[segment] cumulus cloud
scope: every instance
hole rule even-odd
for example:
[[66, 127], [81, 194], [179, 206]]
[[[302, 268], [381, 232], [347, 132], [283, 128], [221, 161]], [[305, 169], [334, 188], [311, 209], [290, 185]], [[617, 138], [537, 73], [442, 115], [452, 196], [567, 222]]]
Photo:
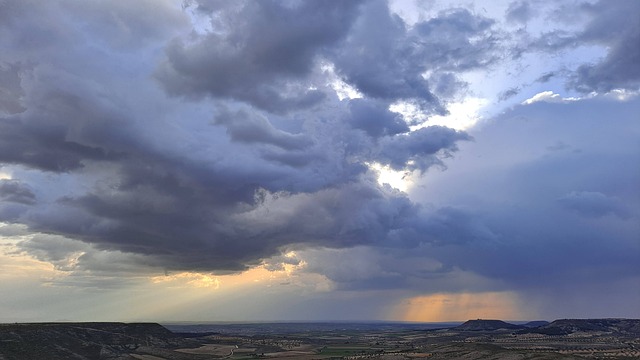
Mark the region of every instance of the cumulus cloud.
[[[594, 3], [586, 2], [573, 6], [564, 5], [552, 9], [547, 16], [560, 22], [574, 25], [584, 20], [578, 30], [552, 29], [537, 36], [525, 38], [528, 44], [522, 51], [541, 51], [553, 54], [572, 49], [588, 46], [600, 46], [606, 51], [604, 56], [591, 62], [582, 63], [569, 72], [565, 67], [557, 70], [566, 74], [567, 86], [582, 93], [598, 92], [603, 93], [616, 89], [637, 90], [640, 86], [640, 52], [638, 44], [640, 43], [640, 22], [635, 15], [640, 11], [640, 5], [633, 1], [599, 1]], [[525, 8], [512, 2], [508, 13], [515, 20]], [[547, 81], [554, 72], [541, 76], [542, 82]]]
[[[352, 30], [341, 45], [329, 57], [335, 65], [336, 73], [366, 96], [391, 102], [403, 99], [413, 99], [424, 109], [430, 112], [441, 113], [446, 112], [441, 99], [434, 95], [434, 89], [439, 88], [441, 92], [450, 96], [463, 89], [456, 77], [447, 75], [446, 71], [462, 71], [484, 67], [496, 60], [499, 55], [499, 47], [496, 41], [497, 33], [492, 29], [493, 21], [463, 9], [456, 9], [440, 13], [434, 18], [416, 23], [410, 28], [396, 15], [390, 13], [385, 3], [381, 1], [375, 1], [362, 9], [363, 14], [355, 23]], [[449, 89], [450, 85], [455, 86], [456, 90]]]
[[[290, 4], [274, 1], [265, 1], [258, 4], [243, 4], [240, 9], [219, 7], [208, 15], [216, 18], [217, 27], [207, 34], [197, 35], [189, 43], [176, 39], [166, 49], [167, 59], [159, 68], [156, 76], [171, 94], [193, 97], [209, 96], [236, 99], [273, 112], [284, 112], [317, 104], [325, 95], [322, 91], [308, 88], [314, 84], [309, 77], [318, 64], [317, 58], [322, 49], [331, 46], [345, 36], [357, 14], [359, 2], [353, 1], [336, 4], [329, 2], [305, 2]], [[211, 7], [197, 7], [200, 12], [210, 11]]]
[[550, 91], [545, 91], [539, 93], [528, 99], [522, 102], [523, 105], [529, 105], [539, 101], [550, 102], [560, 103], [579, 100], [579, 98], [570, 97], [568, 98], [564, 98], [557, 94]]

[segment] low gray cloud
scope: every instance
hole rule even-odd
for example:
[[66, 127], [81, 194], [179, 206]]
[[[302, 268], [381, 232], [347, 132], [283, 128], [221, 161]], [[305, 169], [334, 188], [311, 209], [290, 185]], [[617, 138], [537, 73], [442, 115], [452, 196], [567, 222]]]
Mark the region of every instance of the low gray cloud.
[[511, 3], [507, 9], [506, 13], [506, 17], [507, 21], [522, 24], [526, 24], [533, 16], [535, 11], [531, 6], [530, 2], [522, 1], [515, 1]]
[[63, 1], [61, 6], [73, 6], [73, 16], [81, 20], [71, 23], [92, 34], [92, 40], [112, 50], [125, 52], [138, 47], [152, 46], [165, 43], [167, 37], [172, 35], [175, 28], [189, 26], [188, 18], [182, 13], [175, 11], [175, 5], [170, 1], [143, 0], [134, 2], [91, 3], [68, 1]]
[[51, 263], [57, 269], [65, 271], [71, 271], [77, 264], [77, 258], [92, 246], [78, 241], [74, 241], [58, 236], [47, 235], [41, 234], [37, 234], [27, 240], [20, 241], [18, 244], [18, 249], [30, 255], [39, 260]]
[[[483, 237], [491, 241], [475, 241], [464, 250], [460, 247], [443, 252], [452, 264], [490, 277], [503, 279], [518, 287], [543, 287], [554, 288], [571, 281], [576, 288], [592, 286], [594, 282], [606, 281], [610, 278], [630, 278], [640, 274], [636, 259], [638, 252], [635, 239], [640, 232], [637, 219], [640, 214], [640, 207], [628, 205], [640, 197], [640, 193], [634, 184], [640, 179], [640, 171], [628, 171], [628, 166], [639, 161], [634, 138], [628, 131], [635, 126], [635, 114], [640, 104], [637, 99], [630, 103], [623, 104], [613, 101], [603, 103], [601, 99], [562, 104], [535, 104], [514, 109], [497, 119], [498, 123], [474, 133], [478, 153], [496, 158], [503, 157], [497, 152], [481, 145], [502, 141], [503, 145], [494, 149], [509, 147], [513, 153], [526, 154], [527, 149], [542, 148], [550, 132], [562, 141], [580, 148], [581, 152], [542, 152], [525, 160], [518, 160], [518, 156], [506, 156], [493, 167], [493, 173], [483, 177], [467, 173], [467, 180], [455, 180], [463, 187], [448, 184], [456, 189], [449, 201], [462, 202], [469, 208], [480, 213], [473, 217], [498, 237]], [[615, 109], [618, 116], [614, 124], [608, 121], [609, 113]], [[513, 138], [499, 137], [499, 131], [508, 131]], [[514, 128], [509, 131], [503, 127], [509, 121]], [[469, 236], [483, 233], [473, 228]], [[575, 191], [576, 186], [591, 191]], [[593, 127], [600, 129], [597, 134], [592, 132]], [[463, 191], [464, 183], [471, 188]], [[445, 258], [435, 256], [445, 264]], [[619, 201], [623, 198], [628, 199], [624, 204]], [[454, 170], [452, 163], [448, 171]]]
[[3, 201], [13, 202], [26, 205], [32, 205], [36, 203], [36, 197], [34, 193], [24, 184], [18, 181], [14, 180], [8, 180], [2, 179], [0, 182], [0, 199]]
[[0, 225], [0, 236], [7, 237], [12, 237], [16, 236], [29, 235], [30, 233], [27, 227], [21, 224], [7, 224], [5, 223]]
[[558, 201], [561, 205], [584, 216], [591, 217], [601, 217], [609, 214], [619, 216], [624, 218], [630, 215], [628, 213], [620, 199], [609, 197], [604, 194], [599, 192], [579, 191], [573, 191], [559, 198]]
[[65, 276], [51, 279], [47, 284], [67, 287], [71, 286], [100, 289], [101, 290], [122, 287], [127, 284], [137, 282], [136, 278], [152, 275], [156, 275], [163, 270], [162, 264], [152, 257], [136, 254], [101, 250], [90, 244], [56, 235], [44, 234], [30, 235], [27, 240], [21, 240], [16, 243], [14, 253], [26, 254], [38, 260], [52, 264], [57, 271], [63, 272]]
[[23, 89], [20, 85], [20, 74], [22, 66], [20, 64], [4, 63], [0, 63], [0, 111], [9, 114], [19, 113], [25, 110], [21, 103], [22, 98], [24, 95]]
[[442, 207], [429, 216], [421, 229], [428, 243], [443, 245], [463, 245], [467, 243], [474, 242], [486, 243], [490, 244], [500, 239], [500, 236], [493, 231], [485, 222], [482, 218], [482, 214], [478, 211], [452, 207]]

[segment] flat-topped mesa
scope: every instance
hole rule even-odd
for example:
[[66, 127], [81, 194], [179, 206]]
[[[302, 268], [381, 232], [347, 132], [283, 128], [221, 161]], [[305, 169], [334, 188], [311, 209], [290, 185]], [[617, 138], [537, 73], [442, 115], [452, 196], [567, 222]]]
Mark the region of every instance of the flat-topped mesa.
[[499, 320], [494, 320], [478, 319], [476, 320], [469, 320], [462, 324], [456, 327], [452, 328], [452, 330], [463, 331], [483, 331], [506, 330], [518, 330], [526, 328], [523, 326], [512, 324]]

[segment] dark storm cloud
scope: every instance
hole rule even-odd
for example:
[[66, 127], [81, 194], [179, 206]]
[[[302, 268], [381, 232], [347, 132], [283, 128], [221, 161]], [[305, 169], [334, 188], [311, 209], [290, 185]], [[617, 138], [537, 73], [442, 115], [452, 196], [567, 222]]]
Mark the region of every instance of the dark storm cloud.
[[260, 234], [262, 241], [293, 241], [304, 244], [337, 247], [351, 246], [368, 243], [373, 244], [385, 242], [390, 231], [407, 226], [407, 220], [415, 216], [418, 208], [403, 194], [393, 190], [379, 187], [372, 181], [336, 187], [311, 194], [301, 194], [293, 195], [279, 194], [267, 195], [253, 211], [234, 215], [229, 223], [238, 229], [233, 230], [238, 232], [242, 224], [253, 224], [255, 228], [247, 228], [243, 230], [249, 236]]
[[495, 21], [491, 19], [476, 15], [465, 9], [454, 9], [439, 13], [437, 17], [415, 24], [413, 38], [422, 48], [422, 55], [428, 55], [428, 59], [440, 69], [460, 71], [480, 67], [484, 67], [497, 59], [497, 56], [499, 33], [491, 28]]
[[19, 113], [3, 117], [0, 123], [0, 162], [25, 165], [47, 171], [64, 172], [82, 168], [84, 161], [100, 161], [115, 160], [122, 157], [130, 139], [128, 135], [117, 128], [125, 123], [126, 117], [116, 106], [111, 99], [90, 99], [89, 95], [97, 94], [93, 84], [70, 77], [66, 79], [63, 71], [57, 73], [44, 66], [23, 73], [20, 86], [27, 92], [22, 99], [22, 104], [27, 109]]
[[[339, 100], [325, 97], [325, 109], [305, 111], [299, 101], [316, 90], [306, 90], [311, 81], [317, 81], [320, 56], [347, 56], [343, 40], [359, 13], [357, 3], [301, 3], [292, 7], [268, 2], [240, 8], [240, 14], [223, 13], [229, 31], [195, 36], [191, 41], [177, 39], [167, 45], [167, 58], [156, 74], [170, 92], [183, 87], [182, 95], [210, 95], [217, 98], [213, 111], [198, 112], [185, 103], [168, 99], [146, 80], [149, 73], [138, 75], [132, 70], [152, 60], [157, 39], [150, 23], [125, 15], [119, 3], [114, 10], [119, 23], [139, 34], [134, 38], [121, 37], [109, 19], [100, 16], [104, 4], [74, 8], [59, 7], [51, 2], [52, 12], [62, 12], [66, 15], [38, 26], [64, 28], [64, 36], [52, 32], [50, 41], [69, 49], [68, 53], [55, 52], [48, 58], [49, 48], [9, 47], [16, 64], [33, 60], [33, 65], [21, 73], [19, 84], [11, 73], [7, 85], [23, 89], [20, 101], [26, 111], [2, 117], [0, 139], [0, 162], [23, 166], [24, 183], [45, 200], [26, 209], [2, 203], [2, 220], [28, 225], [30, 231], [56, 235], [70, 240], [43, 238], [21, 244], [23, 250], [47, 261], [61, 264], [81, 252], [73, 271], [100, 267], [104, 254], [130, 254], [123, 259], [166, 269], [240, 271], [297, 244], [335, 248], [392, 242], [396, 246], [415, 244], [416, 238], [399, 239], [398, 232], [417, 233], [419, 207], [404, 194], [379, 185], [364, 163], [379, 162], [400, 169], [426, 169], [456, 149], [456, 141], [469, 139], [466, 134], [442, 127], [429, 127], [411, 133], [398, 115], [388, 111], [388, 100]], [[446, 73], [441, 76], [441, 92], [448, 93], [457, 80]], [[97, 20], [84, 28], [71, 20], [80, 13]], [[2, 35], [5, 44], [11, 44], [24, 33], [19, 29]], [[297, 117], [276, 117], [259, 109], [285, 113], [296, 108]], [[384, 85], [399, 96], [406, 83]], [[465, 13], [447, 14], [443, 27]], [[471, 37], [478, 25], [472, 23], [464, 33]], [[101, 39], [99, 52], [88, 39]], [[402, 71], [388, 66], [386, 77]], [[150, 3], [140, 3], [132, 11], [142, 11]], [[126, 60], [133, 69], [114, 65]], [[54, 247], [63, 253], [44, 256]], [[375, 12], [389, 12], [374, 2]], [[327, 48], [340, 46], [335, 54]], [[86, 244], [68, 243], [77, 239]], [[432, 94], [421, 100], [432, 101]], [[410, 92], [412, 98], [421, 94]]]
[[[575, 32], [564, 30], [552, 30], [531, 41], [526, 47], [530, 50], [540, 50], [554, 53], [568, 49], [576, 48], [587, 45], [594, 45], [601, 46], [606, 49], [606, 56], [594, 63], [586, 63], [577, 67], [573, 73], [568, 74], [568, 86], [583, 93], [588, 93], [593, 91], [604, 92], [619, 88], [631, 90], [637, 90], [640, 86], [640, 38], [640, 21], [636, 15], [640, 10], [640, 4], [636, 1], [600, 1], [595, 3], [584, 3], [577, 7], [570, 7], [562, 6], [549, 16], [557, 21], [573, 22], [578, 18], [586, 18], [586, 23], [580, 31]], [[539, 81], [546, 82], [550, 77], [545, 74]], [[569, 13], [574, 15], [570, 18], [565, 18]]]
[[36, 203], [36, 197], [34, 193], [26, 186], [19, 181], [2, 179], [0, 182], [0, 199], [3, 201], [13, 202], [26, 205], [32, 205]]
[[388, 111], [388, 105], [384, 103], [359, 99], [354, 99], [349, 102], [350, 110], [350, 115], [347, 120], [354, 128], [362, 130], [372, 137], [377, 138], [383, 136], [394, 135], [409, 132], [409, 128], [406, 123], [399, 114]]
[[640, 3], [633, 1], [619, 1], [613, 2], [601, 1], [593, 5], [586, 5], [586, 11], [594, 18], [580, 36], [580, 40], [598, 43], [608, 47], [608, 54], [601, 62], [594, 64], [586, 64], [579, 67], [571, 84], [580, 91], [609, 91], [615, 88], [621, 88], [636, 90], [640, 87], [640, 20], [637, 15], [640, 11]]
[[408, 134], [385, 138], [381, 142], [381, 149], [377, 157], [377, 160], [392, 167], [394, 170], [411, 169], [417, 169], [424, 171], [431, 166], [437, 164], [441, 163], [438, 155], [442, 155], [446, 156], [457, 150], [456, 142], [463, 140], [470, 140], [470, 137], [464, 132], [457, 131], [450, 128], [439, 126], [429, 126], [412, 132]]
[[175, 40], [167, 48], [167, 60], [158, 70], [156, 76], [171, 94], [192, 97], [201, 97], [205, 95], [221, 98], [233, 98], [273, 112], [286, 112], [292, 109], [305, 108], [318, 103], [326, 96], [321, 91], [308, 89], [313, 84], [308, 78], [317, 63], [317, 55], [323, 48], [330, 47], [346, 35], [357, 13], [359, 1], [339, 2], [317, 1], [296, 3], [289, 6], [282, 2], [272, 1], [262, 1], [258, 3], [245, 4], [239, 9], [222, 9], [214, 14], [222, 28], [204, 35], [199, 35], [188, 44], [181, 40]]
[[245, 111], [240, 110], [235, 112], [228, 110], [221, 110], [214, 120], [216, 124], [225, 126], [230, 137], [234, 141], [249, 143], [261, 143], [274, 145], [286, 150], [299, 150], [311, 145], [310, 139], [304, 136], [297, 134], [291, 134], [275, 128], [262, 114], [251, 114]]
[[102, 160], [117, 157], [98, 147], [84, 144], [74, 141], [65, 140], [66, 130], [55, 126], [42, 128], [34, 128], [20, 118], [8, 118], [0, 124], [0, 162], [12, 164], [21, 164], [49, 171], [62, 172], [82, 168], [82, 160]]
[[[397, 57], [401, 54], [408, 57], [410, 53], [406, 39], [406, 30], [405, 25], [400, 18], [389, 13], [387, 5], [381, 1], [374, 1], [371, 5], [363, 8], [363, 14], [354, 25], [353, 29], [346, 40], [342, 48], [343, 52], [334, 55], [337, 73], [346, 79], [347, 83], [355, 85], [356, 89], [367, 96], [389, 100], [414, 97], [431, 101], [436, 100], [428, 89], [428, 85], [419, 75], [421, 69], [411, 68], [407, 74], [403, 72], [405, 68]], [[407, 63], [413, 59], [407, 58]]]
[[[373, 1], [362, 9], [363, 14], [355, 22], [352, 30], [340, 47], [327, 56], [335, 63], [337, 73], [364, 95], [391, 102], [403, 99], [415, 99], [424, 109], [441, 113], [445, 111], [443, 106], [430, 88], [430, 81], [444, 93], [450, 95], [452, 91], [447, 84], [455, 84], [458, 89], [460, 84], [456, 78], [439, 72], [462, 71], [486, 66], [498, 58], [497, 34], [492, 30], [493, 20], [471, 14], [468, 10], [458, 9], [440, 13], [437, 17], [415, 24], [412, 28], [408, 28], [398, 16], [390, 13], [386, 4], [381, 1]], [[432, 76], [422, 77], [425, 72], [433, 72]], [[475, 37], [478, 41], [470, 41]]]
[[[109, 196], [100, 193], [64, 201], [63, 216], [45, 215], [41, 218], [26, 220], [33, 230], [48, 230], [73, 238], [96, 244], [98, 249], [115, 250], [152, 256], [152, 264], [169, 269], [235, 271], [242, 270], [248, 265], [259, 263], [260, 259], [278, 254], [282, 247], [296, 243], [317, 246], [341, 247], [362, 244], [384, 243], [388, 233], [394, 229], [403, 227], [407, 218], [414, 216], [416, 207], [402, 194], [382, 191], [372, 184], [351, 184], [343, 187], [310, 193], [292, 194], [259, 192], [253, 206], [249, 201], [243, 205], [245, 212], [228, 208], [229, 213], [225, 214], [222, 206], [205, 193], [191, 195], [179, 194], [173, 197], [152, 192], [141, 187]], [[68, 223], [66, 217], [74, 217], [75, 224]], [[174, 191], [185, 190], [175, 186]]]
[[[133, 45], [148, 44], [157, 34], [166, 34], [166, 30], [157, 30], [153, 36], [148, 30], [141, 31], [135, 19], [127, 16], [129, 9], [139, 15], [151, 2], [141, 2], [130, 5], [116, 3], [109, 17], [104, 17], [104, 3], [78, 4], [63, 2], [4, 1], [0, 6], [3, 19], [0, 23], [0, 42], [6, 50], [2, 55], [14, 61], [6, 64], [9, 78], [5, 88], [14, 98], [2, 97], [21, 107], [15, 114], [4, 116], [0, 124], [0, 163], [20, 164], [52, 172], [67, 172], [82, 168], [85, 162], [120, 159], [124, 154], [131, 138], [123, 130], [131, 119], [124, 114], [117, 89], [106, 79], [115, 78], [114, 72], [122, 72], [114, 58], [109, 58], [99, 45], [108, 45], [89, 39], [86, 35], [126, 37], [126, 41], [141, 40]], [[154, 14], [165, 21], [164, 29], [172, 29], [181, 17], [170, 12], [166, 4], [154, 3]], [[72, 20], [90, 16], [100, 24], [84, 24]]]

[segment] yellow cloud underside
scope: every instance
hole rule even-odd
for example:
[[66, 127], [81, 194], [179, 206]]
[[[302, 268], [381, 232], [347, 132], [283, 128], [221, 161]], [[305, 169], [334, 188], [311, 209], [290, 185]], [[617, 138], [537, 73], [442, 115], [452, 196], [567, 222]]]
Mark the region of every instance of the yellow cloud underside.
[[270, 271], [262, 267], [257, 267], [238, 274], [222, 275], [215, 275], [192, 272], [181, 272], [176, 274], [157, 276], [151, 278], [151, 282], [155, 284], [165, 283], [169, 285], [182, 286], [201, 288], [211, 288], [218, 289], [222, 286], [227, 287], [235, 287], [263, 281], [270, 280], [283, 275], [283, 271]]

